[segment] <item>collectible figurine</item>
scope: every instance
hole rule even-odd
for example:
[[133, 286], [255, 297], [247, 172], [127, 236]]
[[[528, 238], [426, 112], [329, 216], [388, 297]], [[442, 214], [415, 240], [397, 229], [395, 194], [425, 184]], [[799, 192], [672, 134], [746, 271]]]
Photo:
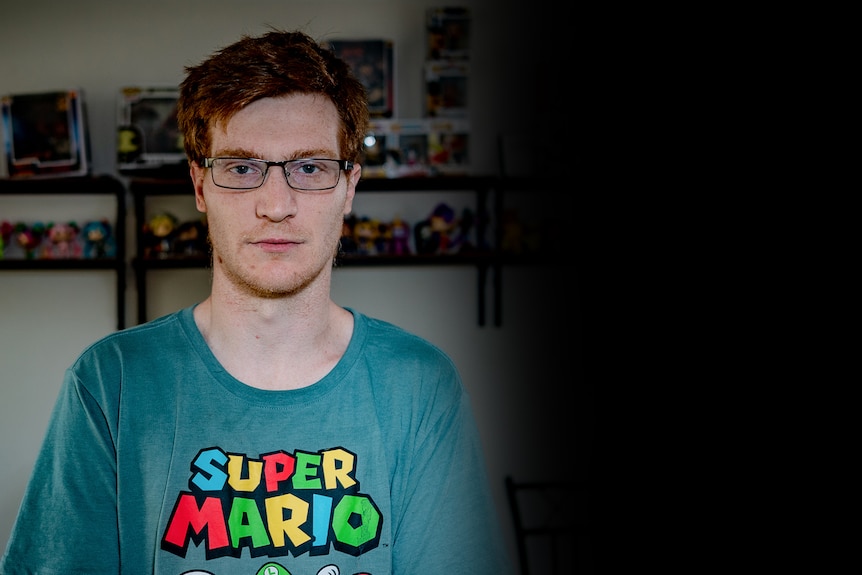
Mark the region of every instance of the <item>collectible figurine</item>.
[[52, 223], [48, 225], [46, 232], [45, 243], [42, 250], [42, 258], [47, 259], [71, 259], [80, 258], [82, 254], [82, 250], [80, 245], [78, 236], [80, 229], [75, 222], [61, 223]]
[[0, 259], [4, 259], [6, 247], [11, 245], [10, 243], [14, 228], [10, 221], [3, 220], [0, 224]]
[[357, 243], [355, 237], [355, 227], [357, 220], [357, 218], [353, 213], [345, 217], [342, 227], [342, 234], [340, 242], [340, 253], [345, 254], [355, 254], [358, 250]]
[[389, 232], [391, 239], [389, 249], [389, 253], [396, 255], [408, 255], [410, 252], [409, 245], [410, 228], [409, 224], [397, 216], [391, 223]]
[[391, 247], [392, 232], [390, 223], [385, 222], [377, 222], [377, 231], [374, 240], [374, 254], [386, 254], [390, 253]]
[[24, 250], [26, 259], [35, 259], [38, 247], [44, 238], [45, 228], [44, 224], [40, 222], [35, 222], [29, 227], [23, 223], [16, 224], [15, 230], [16, 236], [15, 236], [17, 244]]
[[356, 222], [354, 229], [354, 236], [356, 243], [358, 253], [364, 255], [374, 255], [377, 253], [376, 248], [376, 242], [379, 231], [378, 222], [367, 217], [363, 217]]
[[93, 259], [109, 257], [113, 257], [115, 252], [111, 225], [106, 219], [89, 222], [82, 227], [81, 232], [81, 236], [84, 244], [83, 255], [86, 258]]
[[171, 214], [165, 212], [157, 214], [150, 219], [148, 223], [144, 225], [143, 233], [144, 239], [144, 256], [150, 258], [165, 258], [169, 257], [172, 251], [172, 244], [174, 232], [179, 220]]
[[470, 208], [465, 208], [460, 219], [457, 222], [453, 229], [454, 233], [448, 247], [449, 253], [462, 253], [469, 252], [475, 249], [475, 245], [471, 238], [475, 222], [475, 217], [473, 212]]
[[435, 209], [431, 215], [430, 220], [432, 235], [435, 239], [436, 243], [436, 253], [441, 254], [449, 253], [452, 234], [457, 224], [454, 210], [447, 204], [441, 202]]
[[413, 230], [416, 253], [424, 255], [435, 253], [436, 247], [433, 242], [432, 231], [430, 223], [430, 220], [426, 219], [416, 223]]
[[414, 231], [414, 237], [417, 254], [449, 254], [451, 235], [457, 224], [454, 209], [447, 204], [441, 203], [436, 206], [429, 218], [416, 224]]
[[205, 220], [194, 220], [184, 222], [177, 226], [173, 233], [172, 252], [176, 256], [196, 257], [206, 256], [208, 253], [207, 230]]

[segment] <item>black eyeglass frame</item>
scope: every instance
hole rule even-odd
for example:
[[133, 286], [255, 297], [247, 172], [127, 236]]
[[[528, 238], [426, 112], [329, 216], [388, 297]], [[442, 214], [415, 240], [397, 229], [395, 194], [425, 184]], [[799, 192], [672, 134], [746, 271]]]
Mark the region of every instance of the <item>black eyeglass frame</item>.
[[[341, 171], [351, 171], [354, 167], [355, 163], [349, 160], [326, 158], [300, 158], [291, 160], [277, 161], [272, 161], [254, 158], [227, 156], [218, 156], [216, 157], [207, 157], [203, 159], [202, 167], [209, 168], [213, 168], [213, 162], [217, 160], [241, 160], [259, 162], [266, 166], [261, 182], [257, 186], [240, 188], [224, 186], [217, 184], [214, 177], [212, 178], [213, 184], [222, 189], [241, 190], [251, 190], [260, 188], [266, 181], [271, 167], [276, 166], [281, 167], [285, 176], [285, 180], [290, 187], [298, 191], [325, 191], [333, 189], [340, 183], [340, 175]], [[339, 176], [335, 183], [331, 186], [326, 188], [314, 188], [312, 189], [295, 187], [290, 181], [289, 174], [286, 170], [286, 165], [293, 162], [312, 161], [322, 161], [320, 160], [337, 162], [339, 167]]]

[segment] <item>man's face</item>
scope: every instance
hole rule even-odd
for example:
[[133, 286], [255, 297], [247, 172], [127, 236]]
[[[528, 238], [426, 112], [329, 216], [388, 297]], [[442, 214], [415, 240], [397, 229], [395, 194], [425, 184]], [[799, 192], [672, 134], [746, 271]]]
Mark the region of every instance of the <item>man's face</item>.
[[[283, 169], [272, 166], [262, 187], [245, 191], [229, 190], [215, 186], [209, 169], [192, 166], [197, 209], [206, 214], [213, 254], [214, 282], [225, 280], [241, 293], [272, 297], [296, 293], [313, 284], [328, 288], [331, 266], [342, 232], [343, 217], [350, 212], [361, 167], [356, 165], [351, 173], [342, 173], [337, 186], [331, 190], [311, 192], [297, 191], [288, 186]], [[341, 159], [337, 138], [339, 123], [337, 112], [331, 101], [322, 96], [292, 95], [256, 101], [213, 130], [211, 156], [245, 157], [276, 161], [310, 158]]]

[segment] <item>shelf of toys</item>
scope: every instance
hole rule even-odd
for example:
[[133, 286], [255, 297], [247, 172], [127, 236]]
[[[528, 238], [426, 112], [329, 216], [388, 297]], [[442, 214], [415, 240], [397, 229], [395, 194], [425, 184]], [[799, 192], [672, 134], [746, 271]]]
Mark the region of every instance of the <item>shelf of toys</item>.
[[[116, 274], [116, 290], [118, 330], [125, 326], [125, 292], [126, 286], [125, 235], [126, 189], [120, 181], [110, 176], [86, 176], [0, 179], [0, 196], [19, 196], [31, 198], [52, 195], [60, 196], [83, 195], [110, 195], [115, 198], [116, 210], [113, 221], [105, 215], [96, 215], [90, 219], [76, 220], [67, 219], [59, 221], [36, 216], [27, 218], [0, 218], [0, 270], [114, 270]], [[38, 202], [34, 201], [33, 214], [39, 213]]]

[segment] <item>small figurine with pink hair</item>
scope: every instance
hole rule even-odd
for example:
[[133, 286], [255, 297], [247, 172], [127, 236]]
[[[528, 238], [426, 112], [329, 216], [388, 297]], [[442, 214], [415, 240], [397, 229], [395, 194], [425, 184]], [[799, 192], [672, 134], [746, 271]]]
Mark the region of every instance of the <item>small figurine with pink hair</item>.
[[46, 229], [45, 244], [42, 250], [42, 257], [46, 259], [76, 259], [81, 257], [82, 251], [78, 236], [80, 229], [75, 222], [68, 222], [66, 223], [50, 223]]

